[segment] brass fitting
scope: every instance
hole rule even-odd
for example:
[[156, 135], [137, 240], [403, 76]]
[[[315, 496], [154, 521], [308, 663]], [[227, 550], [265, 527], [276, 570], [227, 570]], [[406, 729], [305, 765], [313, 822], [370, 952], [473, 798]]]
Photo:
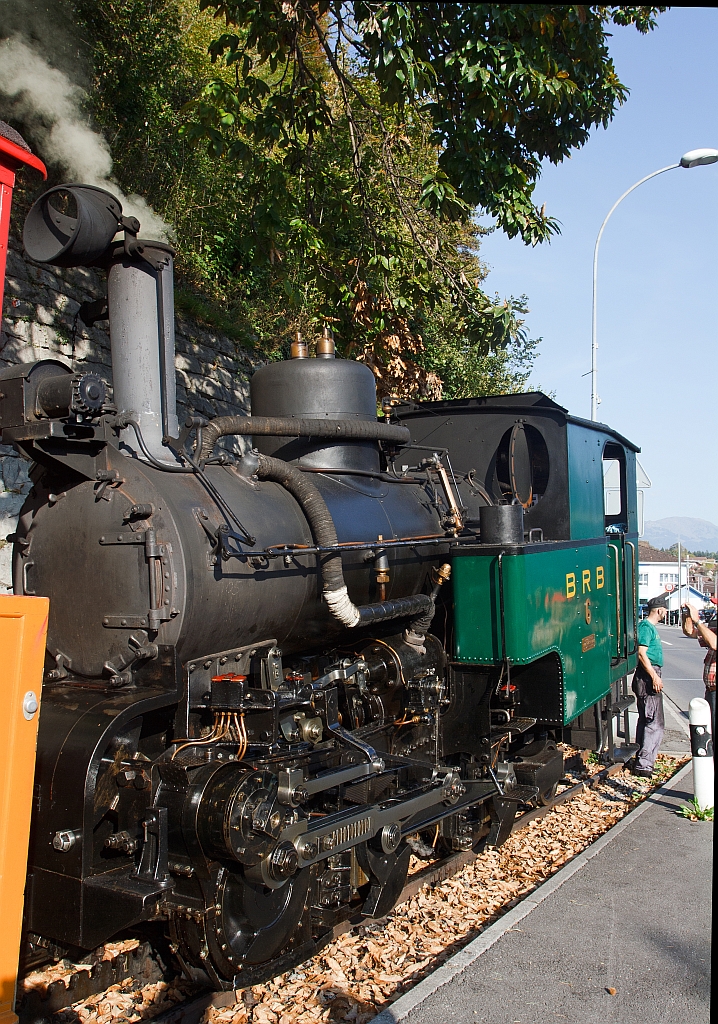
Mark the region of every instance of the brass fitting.
[[307, 343], [302, 340], [301, 332], [297, 331], [295, 340], [291, 344], [291, 359], [303, 359], [308, 357], [308, 348]]
[[450, 563], [445, 563], [437, 568], [432, 568], [431, 573], [432, 582], [439, 587], [450, 579], [452, 569]]
[[[385, 549], [380, 549], [376, 552], [374, 569], [377, 588], [377, 595], [380, 602], [386, 600], [386, 591], [387, 585], [390, 581], [390, 571], [388, 557]], [[378, 535], [378, 541], [383, 540], [383, 535]]]
[[327, 327], [323, 327], [322, 337], [318, 340], [316, 350], [316, 357], [326, 359], [335, 358], [335, 345], [332, 333]]

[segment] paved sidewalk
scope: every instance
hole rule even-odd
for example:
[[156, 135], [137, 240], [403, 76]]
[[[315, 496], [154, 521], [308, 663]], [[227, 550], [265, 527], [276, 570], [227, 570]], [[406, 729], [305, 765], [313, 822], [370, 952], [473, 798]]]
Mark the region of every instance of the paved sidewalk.
[[538, 1024], [567, 1021], [573, 1024], [708, 1024], [710, 1016], [710, 908], [713, 824], [692, 823], [675, 813], [693, 794], [690, 764], [626, 818], [430, 976], [377, 1017], [372, 1024]]

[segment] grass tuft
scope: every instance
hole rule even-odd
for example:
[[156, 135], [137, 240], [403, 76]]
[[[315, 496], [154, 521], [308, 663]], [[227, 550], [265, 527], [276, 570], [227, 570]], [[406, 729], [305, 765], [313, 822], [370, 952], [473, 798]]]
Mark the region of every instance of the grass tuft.
[[714, 821], [714, 808], [712, 807], [701, 809], [694, 797], [689, 803], [682, 806], [677, 812], [680, 815], [693, 821]]

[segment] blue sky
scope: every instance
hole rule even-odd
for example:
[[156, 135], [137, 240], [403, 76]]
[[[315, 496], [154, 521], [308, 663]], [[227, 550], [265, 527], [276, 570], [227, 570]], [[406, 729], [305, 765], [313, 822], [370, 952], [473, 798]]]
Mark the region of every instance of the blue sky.
[[[718, 427], [718, 164], [706, 167], [670, 171], [642, 185], [614, 212], [601, 241], [598, 290], [598, 369], [599, 417], [642, 447], [641, 461], [654, 485], [646, 494], [646, 519], [680, 515], [718, 521], [718, 475], [715, 468]], [[547, 165], [534, 195], [562, 224], [562, 234], [548, 245], [530, 248], [495, 231], [482, 242], [481, 255], [492, 270], [484, 286], [503, 295], [527, 293], [530, 307], [527, 323], [532, 337], [543, 337], [532, 379], [576, 415], [589, 417], [591, 356], [591, 287], [593, 248], [600, 223], [617, 198], [640, 177], [678, 160], [685, 151], [702, 147], [718, 148], [718, 10], [709, 8], [674, 8], [659, 17], [657, 30], [645, 37], [631, 28], [614, 28], [610, 48], [619, 76], [632, 92], [608, 129], [596, 129], [586, 146], [558, 167]]]

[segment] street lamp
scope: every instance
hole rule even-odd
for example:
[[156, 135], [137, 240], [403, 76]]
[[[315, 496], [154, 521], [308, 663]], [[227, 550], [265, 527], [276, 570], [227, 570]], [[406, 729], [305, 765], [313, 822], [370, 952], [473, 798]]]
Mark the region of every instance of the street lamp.
[[695, 149], [684, 154], [678, 163], [662, 168], [642, 178], [624, 192], [608, 212], [601, 226], [595, 243], [593, 263], [592, 339], [591, 384], [591, 420], [595, 421], [597, 417], [597, 410], [600, 400], [597, 393], [597, 277], [599, 245], [605, 228], [612, 214], [623, 200], [640, 185], [653, 178], [667, 171], [681, 167], [690, 168], [712, 164], [718, 162], [718, 149]]

